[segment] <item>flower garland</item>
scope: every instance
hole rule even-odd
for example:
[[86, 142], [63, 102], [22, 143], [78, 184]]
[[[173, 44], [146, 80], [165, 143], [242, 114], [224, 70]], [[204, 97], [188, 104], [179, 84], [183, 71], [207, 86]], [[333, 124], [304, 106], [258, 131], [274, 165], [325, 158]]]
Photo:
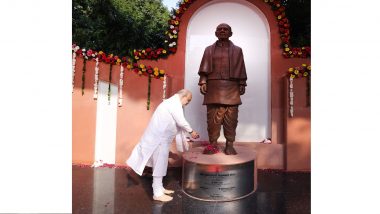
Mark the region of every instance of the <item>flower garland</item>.
[[287, 58], [305, 58], [310, 57], [311, 53], [311, 48], [309, 47], [291, 47], [289, 42], [290, 38], [290, 25], [289, 21], [286, 17], [285, 12], [285, 7], [281, 4], [280, 0], [264, 0], [264, 2], [270, 5], [272, 9], [278, 23], [280, 33], [280, 37], [282, 42], [283, 52], [283, 56]]
[[93, 96], [94, 100], [97, 100], [98, 94], [98, 89], [99, 73], [99, 62], [98, 58], [95, 58], [96, 62], [95, 66], [95, 70], [94, 85], [94, 94]]
[[166, 87], [167, 83], [166, 85], [167, 78], [167, 75], [164, 75], [163, 84], [163, 100], [167, 99], [166, 98]]
[[72, 48], [73, 53], [72, 54], [72, 93], [74, 92], [74, 88], [75, 76], [76, 58], [77, 55], [76, 52], [79, 48], [79, 46], [73, 45]]
[[158, 69], [158, 67], [147, 66], [143, 64], [131, 63], [126, 66], [129, 70], [133, 71], [140, 76], [142, 75], [147, 76], [151, 76], [152, 74], [154, 78], [164, 80], [165, 72], [164, 70], [160, 69]]
[[301, 67], [292, 67], [288, 69], [289, 85], [289, 111], [290, 117], [294, 117], [294, 100], [293, 81], [294, 79], [304, 77], [308, 78], [307, 87], [307, 100], [308, 104], [306, 105], [310, 106], [310, 80], [311, 70], [311, 66], [303, 63]]
[[87, 59], [85, 57], [83, 61], [82, 76], [82, 96], [84, 95], [85, 83], [85, 78], [86, 64]]
[[[82, 56], [84, 59], [89, 60], [94, 60], [99, 62], [103, 62], [107, 64], [118, 65], [125, 67], [129, 70], [133, 70], [133, 71], [141, 76], [141, 75], [148, 76], [148, 74], [153, 74], [156, 79], [159, 79], [164, 80], [165, 72], [163, 69], [160, 69], [156, 67], [153, 68], [152, 66], [148, 65], [133, 63], [131, 59], [126, 57], [121, 58], [112, 54], [106, 54], [105, 52], [101, 51], [98, 52], [90, 49], [87, 52], [85, 48], [81, 49], [77, 46], [75, 44], [72, 46], [76, 46], [75, 51], [73, 48], [73, 55], [78, 56]], [[73, 70], [73, 77], [75, 73], [74, 67]], [[73, 59], [73, 66], [75, 62]]]
[[163, 85], [164, 95], [162, 96], [166, 96], [166, 75], [164, 70], [157, 67], [153, 67], [148, 65], [133, 63], [131, 59], [126, 57], [119, 58], [119, 57], [112, 54], [106, 54], [105, 52], [101, 51], [98, 52], [90, 49], [86, 51], [86, 49], [73, 44], [73, 81], [72, 79], [73, 90], [74, 92], [75, 69], [76, 61], [76, 57], [81, 56], [84, 60], [82, 71], [83, 69], [82, 80], [82, 95], [84, 94], [84, 90], [86, 65], [87, 60], [96, 60], [95, 68], [94, 89], [94, 100], [97, 100], [98, 94], [99, 68], [99, 62], [110, 64], [109, 79], [108, 96], [108, 100], [110, 104], [111, 89], [110, 86], [112, 79], [112, 65], [121, 65], [120, 72], [119, 88], [118, 105], [120, 108], [122, 105], [122, 93], [124, 73], [124, 67], [131, 71], [133, 71], [140, 76], [144, 75], [149, 77], [148, 88], [149, 92], [148, 97], [148, 103], [147, 108], [149, 111], [150, 101], [150, 95], [151, 91], [150, 86], [151, 78], [159, 79], [164, 81]]
[[151, 89], [151, 75], [149, 75], [148, 78], [148, 93], [147, 97], [148, 95], [147, 104], [147, 110], [151, 109], [150, 108], [150, 103]]
[[120, 72], [119, 87], [119, 93], [118, 106], [121, 107], [122, 105], [122, 98], [123, 100], [122, 95], [123, 83], [124, 71], [124, 67], [122, 66], [120, 66]]
[[110, 104], [111, 90], [112, 73], [112, 63], [110, 63], [109, 79], [108, 94], [107, 92], [108, 98], [108, 104]]

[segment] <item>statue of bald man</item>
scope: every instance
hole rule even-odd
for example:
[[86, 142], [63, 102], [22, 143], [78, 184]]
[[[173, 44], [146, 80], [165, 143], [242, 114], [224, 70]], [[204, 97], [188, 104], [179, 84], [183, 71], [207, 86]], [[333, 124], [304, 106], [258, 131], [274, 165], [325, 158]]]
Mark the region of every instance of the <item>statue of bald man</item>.
[[238, 122], [238, 108], [242, 103], [240, 98], [245, 92], [247, 78], [243, 54], [241, 48], [233, 44], [229, 39], [232, 35], [232, 29], [228, 24], [222, 23], [217, 26], [215, 34], [218, 39], [215, 43], [205, 49], [204, 53], [198, 73], [200, 77], [199, 80], [200, 91], [204, 96], [203, 105], [207, 105], [207, 128], [210, 144], [217, 147], [217, 141], [220, 135], [220, 130], [222, 126], [226, 140], [226, 146], [224, 151], [226, 155], [235, 155], [237, 154], [233, 146], [236, 134], [236, 129]]

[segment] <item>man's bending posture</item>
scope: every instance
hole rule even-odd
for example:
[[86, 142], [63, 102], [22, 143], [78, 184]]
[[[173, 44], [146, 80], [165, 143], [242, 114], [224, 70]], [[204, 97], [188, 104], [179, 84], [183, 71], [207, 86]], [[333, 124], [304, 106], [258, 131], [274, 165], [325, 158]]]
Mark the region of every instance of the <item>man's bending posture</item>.
[[174, 95], [160, 104], [155, 111], [140, 141], [134, 148], [129, 158], [126, 162], [128, 166], [141, 176], [146, 165], [153, 167], [153, 199], [164, 202], [172, 200], [172, 197], [165, 194], [168, 194], [174, 193], [174, 191], [165, 189], [162, 182], [163, 178], [167, 173], [168, 162], [170, 146], [173, 140], [179, 132], [184, 131], [188, 132], [194, 139], [199, 138], [198, 133], [192, 129], [190, 125], [184, 117], [183, 108], [186, 105], [192, 100], [192, 93], [186, 89], [182, 89]]

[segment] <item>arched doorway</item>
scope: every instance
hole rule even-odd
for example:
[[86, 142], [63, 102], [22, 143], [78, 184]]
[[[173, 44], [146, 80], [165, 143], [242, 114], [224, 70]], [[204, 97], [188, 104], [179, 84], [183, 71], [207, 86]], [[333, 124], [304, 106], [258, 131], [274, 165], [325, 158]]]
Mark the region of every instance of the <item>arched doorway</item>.
[[[254, 5], [246, 1], [213, 1], [206, 4], [197, 10], [190, 19], [187, 30], [185, 68], [185, 87], [193, 92], [193, 100], [185, 109], [186, 117], [195, 130], [199, 131], [201, 136], [200, 140], [208, 140], [206, 120], [206, 107], [202, 105], [203, 97], [199, 92], [198, 81], [199, 77], [197, 73], [205, 47], [215, 42], [217, 38], [214, 33], [217, 25], [221, 23], [226, 23], [230, 25], [234, 35], [229, 39], [236, 45], [242, 47], [248, 78], [246, 92], [242, 97], [243, 104], [239, 107], [239, 121], [237, 129], [236, 142], [257, 142], [262, 140], [267, 137], [271, 137], [271, 125], [270, 68], [270, 38], [269, 25], [263, 13]], [[223, 133], [218, 141], [225, 141]]]

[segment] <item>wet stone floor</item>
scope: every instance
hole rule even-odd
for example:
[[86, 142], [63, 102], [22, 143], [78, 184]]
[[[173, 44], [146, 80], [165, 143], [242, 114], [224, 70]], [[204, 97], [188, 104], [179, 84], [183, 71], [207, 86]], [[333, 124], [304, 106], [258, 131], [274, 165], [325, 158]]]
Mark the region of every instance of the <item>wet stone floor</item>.
[[311, 213], [310, 173], [302, 172], [288, 172], [277, 170], [258, 170], [258, 187], [255, 193], [243, 199], [229, 202], [210, 202], [200, 201], [189, 197], [182, 192], [181, 187], [181, 168], [169, 168], [167, 176], [164, 179], [164, 186], [169, 189], [175, 190], [172, 201], [165, 203], [153, 201], [152, 196], [152, 178], [149, 174], [135, 177], [128, 176], [126, 170], [121, 168], [112, 168], [104, 167], [94, 168], [78, 166], [73, 166], [72, 171], [72, 201], [72, 213], [77, 214], [122, 214], [126, 213], [137, 214], [165, 214], [163, 213], [174, 214], [186, 213], [191, 214], [225, 213], [234, 214], [298, 214]]

